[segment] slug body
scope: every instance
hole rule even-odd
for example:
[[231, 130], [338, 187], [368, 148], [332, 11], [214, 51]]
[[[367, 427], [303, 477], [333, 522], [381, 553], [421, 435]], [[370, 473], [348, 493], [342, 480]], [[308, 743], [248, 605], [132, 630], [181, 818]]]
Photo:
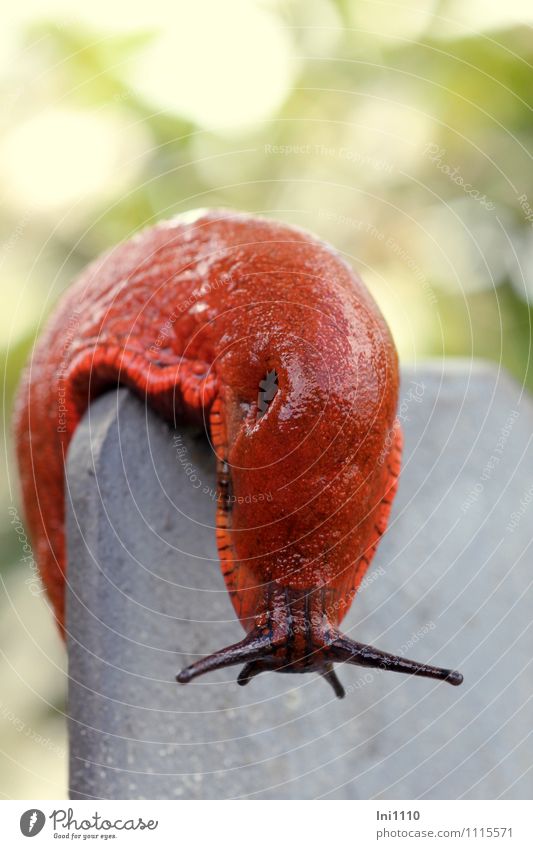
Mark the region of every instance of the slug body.
[[332, 668], [336, 661], [388, 668], [460, 683], [460, 674], [415, 663], [351, 641], [338, 630], [384, 533], [400, 470], [401, 432], [395, 417], [398, 393], [398, 358], [385, 321], [364, 286], [333, 249], [302, 231], [264, 219], [219, 210], [171, 220], [145, 231], [93, 263], [67, 292], [37, 345], [19, 391], [16, 412], [16, 438], [25, 509], [40, 568], [60, 626], [64, 630], [65, 562], [64, 511], [64, 469], [69, 440], [92, 399], [119, 384], [128, 387], [169, 422], [206, 422], [216, 457], [218, 481], [216, 533], [222, 571], [233, 606], [246, 634], [242, 641], [193, 664], [177, 677], [182, 684], [211, 669], [246, 663], [237, 681], [243, 684], [260, 671], [320, 672], [340, 695], [344, 694]]

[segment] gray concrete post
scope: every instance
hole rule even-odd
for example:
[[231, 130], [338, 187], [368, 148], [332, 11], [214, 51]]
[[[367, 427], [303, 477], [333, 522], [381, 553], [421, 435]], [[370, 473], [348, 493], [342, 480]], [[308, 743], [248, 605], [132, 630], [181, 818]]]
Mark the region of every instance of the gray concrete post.
[[209, 448], [191, 429], [175, 433], [125, 390], [98, 399], [75, 434], [69, 455], [67, 480], [70, 773], [71, 797], [78, 798], [531, 798], [533, 791], [533, 740], [530, 734], [533, 658], [531, 540], [533, 517], [533, 408], [518, 386], [492, 367], [466, 364], [444, 370], [428, 364], [403, 370], [400, 407], [406, 442], [403, 474], [389, 529], [343, 629], [354, 638], [422, 661], [460, 669], [466, 681], [459, 687], [352, 667], [337, 667], [348, 696], [339, 702], [320, 677], [263, 674], [242, 689], [235, 684], [238, 668], [223, 670], [185, 686], [175, 684], [175, 673], [195, 658], [241, 638], [242, 630], [234, 615], [219, 570], [214, 537], [214, 467]]

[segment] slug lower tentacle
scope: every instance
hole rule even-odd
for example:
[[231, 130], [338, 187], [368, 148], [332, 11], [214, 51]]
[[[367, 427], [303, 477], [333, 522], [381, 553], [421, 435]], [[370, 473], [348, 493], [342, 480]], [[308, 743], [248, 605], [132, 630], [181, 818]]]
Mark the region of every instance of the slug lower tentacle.
[[206, 422], [217, 466], [216, 536], [221, 566], [231, 602], [246, 634], [243, 640], [182, 670], [177, 680], [184, 684], [203, 673], [235, 664], [245, 664], [237, 681], [242, 685], [264, 670], [320, 673], [340, 697], [344, 693], [332, 666], [338, 662], [375, 666], [460, 683], [460, 674], [414, 663], [350, 641], [339, 630], [385, 530], [400, 471], [402, 436], [396, 417], [399, 361], [387, 325], [365, 286], [333, 249], [302, 230], [253, 216], [215, 210], [171, 219], [141, 233], [90, 265], [60, 302], [36, 347], [19, 389], [15, 418], [16, 441], [26, 515], [42, 575], [63, 633], [66, 570], [64, 496], [64, 462], [72, 435], [93, 398], [118, 386], [126, 386], [169, 422]]

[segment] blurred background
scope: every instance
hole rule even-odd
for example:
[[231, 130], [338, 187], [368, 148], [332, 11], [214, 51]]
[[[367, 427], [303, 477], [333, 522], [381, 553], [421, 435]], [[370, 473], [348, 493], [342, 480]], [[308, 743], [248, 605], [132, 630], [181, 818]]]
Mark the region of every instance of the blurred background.
[[308, 228], [334, 244], [360, 272], [387, 317], [403, 362], [424, 358], [485, 358], [499, 363], [530, 389], [531, 302], [533, 298], [532, 36], [533, 5], [524, 1], [449, 0], [387, 3], [374, 0], [197, 0], [152, 0], [145, 4], [94, 0], [89, 3], [27, 0], [6, 10], [0, 34], [0, 228], [1, 297], [0, 324], [5, 470], [0, 477], [1, 587], [0, 634], [0, 798], [60, 798], [66, 795], [65, 656], [34, 570], [19, 505], [9, 425], [12, 402], [20, 370], [49, 311], [79, 270], [99, 253], [152, 222], [195, 207], [222, 206], [261, 213]]

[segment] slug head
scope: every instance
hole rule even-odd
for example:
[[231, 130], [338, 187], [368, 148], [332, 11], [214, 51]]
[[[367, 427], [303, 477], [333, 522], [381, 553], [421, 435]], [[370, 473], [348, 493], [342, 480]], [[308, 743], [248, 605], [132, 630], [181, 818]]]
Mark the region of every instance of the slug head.
[[178, 682], [184, 684], [208, 672], [235, 665], [244, 664], [236, 682], [243, 687], [254, 677], [264, 671], [274, 671], [284, 673], [318, 673], [329, 683], [338, 698], [344, 698], [345, 692], [334, 670], [334, 663], [344, 663], [399, 672], [441, 680], [456, 686], [462, 683], [463, 677], [459, 672], [418, 663], [354, 641], [329, 625], [315, 598], [316, 593], [295, 593], [283, 587], [271, 587], [270, 601], [273, 605], [243, 640], [202, 659], [184, 669], [177, 677]]

